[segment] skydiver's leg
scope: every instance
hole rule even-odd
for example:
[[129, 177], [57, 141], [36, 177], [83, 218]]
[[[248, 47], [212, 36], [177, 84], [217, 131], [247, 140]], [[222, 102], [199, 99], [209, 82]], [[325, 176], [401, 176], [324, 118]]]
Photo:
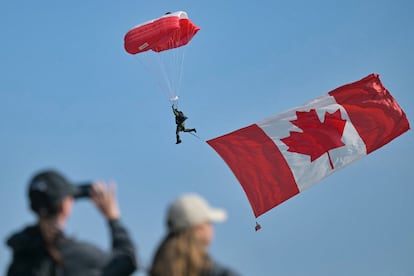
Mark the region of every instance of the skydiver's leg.
[[196, 129], [194, 128], [190, 129], [184, 129], [183, 132], [196, 132]]
[[181, 140], [179, 135], [180, 129], [180, 128], [177, 124], [176, 133], [176, 144], [182, 143], [181, 142]]

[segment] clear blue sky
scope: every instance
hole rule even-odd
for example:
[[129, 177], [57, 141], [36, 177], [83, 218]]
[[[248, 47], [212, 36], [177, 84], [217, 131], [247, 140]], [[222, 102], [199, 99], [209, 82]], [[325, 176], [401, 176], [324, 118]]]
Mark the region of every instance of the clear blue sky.
[[[158, 243], [164, 234], [164, 212], [169, 201], [182, 192], [199, 192], [213, 204], [228, 209], [229, 221], [215, 226], [216, 237], [210, 249], [212, 256], [245, 275], [285, 276], [414, 275], [413, 176], [414, 135], [411, 130], [375, 152], [338, 172], [259, 218], [262, 230], [254, 232], [255, 218], [245, 195], [235, 177], [219, 156], [204, 141], [248, 125], [300, 105], [341, 85], [358, 80], [371, 73], [377, 73], [413, 123], [414, 113], [414, 96], [412, 86], [414, 71], [414, 2], [409, 0], [387, 1], [350, 0], [346, 1], [139, 1], [79, 1], [2, 1], [0, 5], [0, 213], [1, 219], [0, 274], [10, 261], [10, 253], [4, 245], [6, 236], [35, 220], [27, 206], [26, 187], [30, 176], [38, 170], [51, 167], [61, 170], [73, 181], [96, 179], [116, 179], [123, 219], [136, 242], [141, 263], [147, 267]], [[143, 63], [123, 50], [123, 35], [134, 25], [176, 10], [185, 10], [201, 30], [186, 48], [182, 81], [180, 106], [188, 116], [187, 126], [197, 128], [200, 139], [187, 134], [180, 145], [175, 145], [175, 124], [168, 100], [157, 84], [157, 77], [145, 71]], [[96, 243], [104, 248], [109, 248], [108, 231], [102, 218], [89, 201], [77, 203], [67, 228], [67, 234]]]

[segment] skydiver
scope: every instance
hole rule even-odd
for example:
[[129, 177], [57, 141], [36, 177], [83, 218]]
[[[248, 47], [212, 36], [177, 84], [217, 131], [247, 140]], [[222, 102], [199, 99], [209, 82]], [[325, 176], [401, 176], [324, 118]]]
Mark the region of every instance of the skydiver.
[[180, 131], [185, 132], [196, 132], [196, 130], [195, 128], [189, 129], [185, 128], [185, 124], [184, 123], [187, 118], [182, 111], [180, 111], [173, 105], [172, 104], [172, 109], [175, 116], [176, 128], [176, 144], [178, 144], [182, 142], [180, 138], [179, 133]]

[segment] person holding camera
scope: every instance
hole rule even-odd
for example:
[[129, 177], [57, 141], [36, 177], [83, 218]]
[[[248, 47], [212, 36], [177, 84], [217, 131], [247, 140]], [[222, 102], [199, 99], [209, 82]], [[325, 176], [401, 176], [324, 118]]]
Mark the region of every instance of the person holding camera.
[[[7, 272], [7, 276], [23, 275], [28, 276], [47, 275], [58, 276], [62, 275], [67, 276], [96, 276], [108, 276], [112, 275], [116, 276], [131, 275], [137, 268], [134, 245], [127, 231], [120, 221], [120, 212], [115, 195], [115, 188], [113, 184], [108, 186], [101, 182], [85, 185], [76, 185], [70, 182], [58, 172], [53, 170], [47, 170], [39, 173], [32, 178], [29, 184], [28, 193], [31, 208], [38, 217], [37, 223], [11, 235], [7, 242], [13, 253], [12, 260]], [[92, 244], [76, 240], [66, 236], [64, 232], [65, 224], [71, 213], [74, 200], [81, 197], [90, 197], [97, 208], [107, 220], [112, 239], [112, 245], [111, 252], [106, 252]]]

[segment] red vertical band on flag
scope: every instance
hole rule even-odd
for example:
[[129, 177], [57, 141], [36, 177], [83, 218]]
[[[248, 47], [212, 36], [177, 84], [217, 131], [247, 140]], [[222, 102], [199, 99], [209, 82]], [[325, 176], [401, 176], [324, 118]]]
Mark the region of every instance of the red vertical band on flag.
[[291, 171], [283, 156], [273, 141], [266, 135], [262, 129], [255, 124], [249, 126], [225, 135], [206, 141], [218, 153], [231, 169], [243, 188], [253, 209], [254, 214], [257, 217], [295, 195], [299, 193], [299, 191]]
[[405, 114], [396, 101], [382, 84], [378, 74], [372, 74], [356, 82], [342, 86], [328, 93], [335, 98], [336, 102], [345, 108], [353, 125], [364, 142], [366, 146], [367, 154], [383, 146], [409, 129], [409, 123]]

